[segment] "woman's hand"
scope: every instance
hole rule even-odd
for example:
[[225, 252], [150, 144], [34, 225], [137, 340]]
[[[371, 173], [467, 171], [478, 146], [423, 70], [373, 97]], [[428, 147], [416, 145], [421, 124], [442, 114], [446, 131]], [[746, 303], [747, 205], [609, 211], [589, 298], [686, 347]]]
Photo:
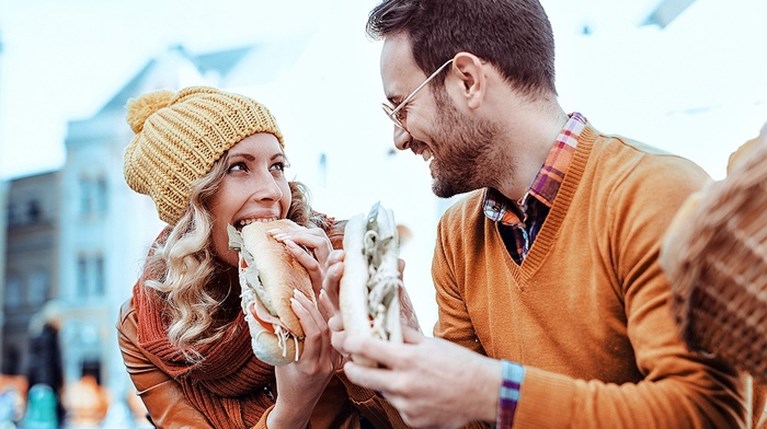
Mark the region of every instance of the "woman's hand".
[[278, 241], [284, 243], [290, 252], [305, 268], [309, 274], [315, 295], [319, 294], [325, 273], [326, 262], [332, 249], [331, 243], [325, 232], [321, 229], [317, 228], [303, 228], [296, 230], [288, 231], [280, 229], [275, 229], [268, 232]]
[[305, 427], [317, 402], [340, 363], [341, 359], [330, 344], [330, 332], [324, 319], [315, 303], [311, 301], [299, 291], [295, 291], [291, 303], [291, 308], [299, 319], [304, 332], [303, 348], [298, 361], [285, 365], [275, 367], [277, 398], [275, 406], [268, 418], [268, 427], [277, 429]]

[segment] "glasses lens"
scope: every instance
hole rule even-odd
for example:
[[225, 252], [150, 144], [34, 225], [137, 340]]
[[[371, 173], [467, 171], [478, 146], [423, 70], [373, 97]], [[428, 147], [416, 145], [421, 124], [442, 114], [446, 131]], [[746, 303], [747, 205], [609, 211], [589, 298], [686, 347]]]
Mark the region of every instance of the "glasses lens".
[[396, 126], [400, 128], [404, 129], [403, 125], [398, 117], [400, 112], [395, 113], [394, 108], [393, 108], [389, 105], [385, 103], [382, 103], [382, 108], [386, 114], [395, 125]]

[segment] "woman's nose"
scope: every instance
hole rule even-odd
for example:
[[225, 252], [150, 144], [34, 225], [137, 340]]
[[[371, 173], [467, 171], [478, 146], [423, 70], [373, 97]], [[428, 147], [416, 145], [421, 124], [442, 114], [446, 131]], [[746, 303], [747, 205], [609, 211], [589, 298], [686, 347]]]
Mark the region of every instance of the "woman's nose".
[[279, 200], [283, 197], [283, 193], [276, 180], [270, 173], [267, 172], [254, 178], [255, 183], [253, 197], [257, 200], [264, 200], [275, 201]]

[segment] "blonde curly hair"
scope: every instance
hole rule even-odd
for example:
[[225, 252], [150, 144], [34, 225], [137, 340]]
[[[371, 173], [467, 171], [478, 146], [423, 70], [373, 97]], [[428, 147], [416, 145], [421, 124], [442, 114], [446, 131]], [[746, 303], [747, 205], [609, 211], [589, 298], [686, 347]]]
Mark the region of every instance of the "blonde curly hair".
[[[190, 362], [198, 361], [200, 357], [195, 351], [195, 346], [213, 343], [221, 338], [227, 326], [214, 326], [214, 316], [221, 305], [221, 300], [211, 295], [205, 287], [216, 278], [223, 266], [213, 253], [212, 232], [212, 221], [208, 205], [227, 171], [228, 152], [218, 160], [207, 174], [192, 184], [190, 205], [180, 219], [172, 228], [165, 242], [155, 243], [154, 251], [146, 260], [147, 271], [161, 274], [145, 281], [146, 286], [155, 289], [170, 303], [165, 310], [169, 319], [168, 338], [171, 344], [182, 350]], [[292, 197], [287, 217], [302, 226], [326, 228], [326, 216], [311, 211], [309, 202], [310, 196], [307, 188], [299, 182], [289, 182]]]

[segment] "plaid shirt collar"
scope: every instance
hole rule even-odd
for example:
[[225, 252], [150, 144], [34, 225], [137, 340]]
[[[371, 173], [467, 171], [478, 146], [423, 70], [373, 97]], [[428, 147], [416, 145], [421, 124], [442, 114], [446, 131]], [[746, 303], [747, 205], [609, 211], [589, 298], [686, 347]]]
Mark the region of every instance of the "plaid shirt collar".
[[[551, 207], [570, 164], [577, 142], [578, 137], [585, 127], [587, 121], [584, 116], [577, 112], [571, 114], [569, 119], [556, 139], [544, 163], [525, 194], [519, 201], [514, 204], [493, 188], [489, 188], [483, 203], [483, 211], [488, 218], [496, 222], [511, 226], [529, 224], [531, 215], [529, 208], [533, 199], [541, 203], [547, 208]], [[547, 214], [549, 210], [531, 210], [537, 213]], [[536, 222], [539, 226], [543, 222]]]

